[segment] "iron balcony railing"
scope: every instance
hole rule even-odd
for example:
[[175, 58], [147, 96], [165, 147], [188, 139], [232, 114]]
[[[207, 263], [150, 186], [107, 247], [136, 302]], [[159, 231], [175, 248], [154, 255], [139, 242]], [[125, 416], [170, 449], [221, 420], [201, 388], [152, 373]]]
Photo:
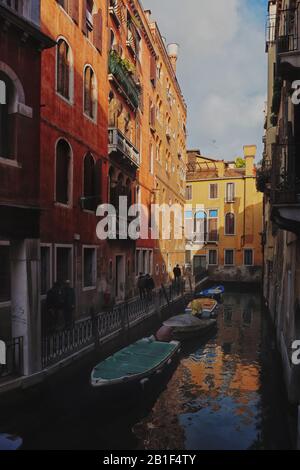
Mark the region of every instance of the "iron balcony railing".
[[109, 128], [108, 132], [109, 142], [109, 153], [115, 152], [119, 152], [122, 156], [124, 158], [128, 159], [129, 163], [139, 168], [140, 164], [140, 156], [139, 152], [136, 148], [122, 132], [117, 128]]
[[277, 33], [277, 52], [280, 54], [284, 53], [293, 52], [299, 50], [299, 34], [298, 30], [299, 12], [299, 3], [295, 8], [285, 9], [279, 11], [279, 17]]
[[123, 93], [126, 98], [135, 109], [139, 107], [140, 99], [140, 88], [138, 84], [134, 80], [130, 71], [126, 67], [123, 62], [121, 57], [114, 51], [111, 51], [109, 58], [109, 72], [113, 77], [116, 82], [116, 85], [121, 89]]
[[266, 25], [266, 41], [267, 47], [269, 44], [273, 44], [275, 43], [276, 33], [276, 15], [274, 14], [270, 14], [272, 15], [268, 15]]
[[300, 193], [300, 181], [296, 174], [296, 164], [295, 156], [296, 158], [295, 146], [294, 144], [284, 143], [273, 145], [272, 154], [271, 181], [271, 202], [274, 204], [292, 204], [297, 202], [297, 194]]

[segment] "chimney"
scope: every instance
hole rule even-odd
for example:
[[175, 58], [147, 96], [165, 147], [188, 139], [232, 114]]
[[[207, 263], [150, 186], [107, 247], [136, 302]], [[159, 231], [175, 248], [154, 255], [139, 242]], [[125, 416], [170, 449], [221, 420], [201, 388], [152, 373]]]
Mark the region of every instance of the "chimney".
[[145, 15], [147, 19], [148, 23], [151, 23], [151, 15], [152, 13], [150, 9], [148, 9], [144, 11]]
[[255, 145], [246, 145], [248, 146], [244, 146], [244, 157], [246, 161], [246, 176], [254, 176], [254, 163], [256, 155], [257, 150], [257, 146]]
[[179, 49], [179, 45], [175, 43], [172, 43], [167, 46], [167, 48], [168, 54], [173, 68], [176, 75], [176, 70], [178, 57]]

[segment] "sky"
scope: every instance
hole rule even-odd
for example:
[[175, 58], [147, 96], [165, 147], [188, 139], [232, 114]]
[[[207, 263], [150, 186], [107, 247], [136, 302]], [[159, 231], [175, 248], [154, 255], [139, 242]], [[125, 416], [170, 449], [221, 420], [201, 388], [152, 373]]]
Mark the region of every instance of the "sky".
[[257, 144], [258, 149], [257, 160], [261, 160], [264, 116], [264, 105], [266, 100], [267, 74], [267, 58], [265, 52], [265, 25], [268, 0], [141, 0], [145, 9], [151, 9], [153, 19], [157, 21], [162, 35], [166, 37], [166, 43], [177, 42], [180, 46], [177, 76], [188, 107], [188, 149], [200, 149], [203, 155], [230, 160], [243, 155], [243, 145]]

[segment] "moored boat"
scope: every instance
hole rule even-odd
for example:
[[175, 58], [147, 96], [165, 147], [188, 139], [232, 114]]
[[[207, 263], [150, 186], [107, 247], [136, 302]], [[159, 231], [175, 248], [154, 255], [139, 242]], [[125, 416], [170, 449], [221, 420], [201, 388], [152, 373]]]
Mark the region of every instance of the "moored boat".
[[180, 344], [178, 341], [164, 342], [156, 341], [154, 337], [142, 339], [114, 354], [98, 364], [93, 370], [91, 374], [91, 386], [105, 389], [116, 389], [122, 385], [139, 384], [143, 386], [145, 381], [151, 379], [152, 376], [162, 372], [165, 368], [173, 362], [173, 360], [180, 351]]
[[[159, 331], [157, 335], [165, 328], [169, 329], [169, 335], [171, 332], [174, 339], [181, 340], [188, 339], [194, 337], [201, 337], [205, 336], [212, 331], [217, 327], [217, 322], [213, 319], [203, 320], [196, 317], [192, 315], [185, 314], [170, 318], [163, 323], [163, 327]], [[167, 333], [167, 330], [164, 331]]]
[[217, 308], [219, 303], [215, 300], [210, 298], [198, 298], [200, 299], [195, 299], [189, 303], [185, 311], [185, 313], [193, 315], [198, 317], [199, 318], [207, 318], [205, 319], [214, 318], [216, 315]]
[[23, 443], [23, 439], [17, 436], [13, 436], [8, 434], [0, 434], [0, 451], [13, 451], [18, 450], [22, 447]]
[[196, 293], [195, 297], [198, 298], [210, 298], [220, 302], [222, 301], [222, 295], [223, 295], [225, 291], [225, 287], [222, 285], [217, 285], [212, 287]]

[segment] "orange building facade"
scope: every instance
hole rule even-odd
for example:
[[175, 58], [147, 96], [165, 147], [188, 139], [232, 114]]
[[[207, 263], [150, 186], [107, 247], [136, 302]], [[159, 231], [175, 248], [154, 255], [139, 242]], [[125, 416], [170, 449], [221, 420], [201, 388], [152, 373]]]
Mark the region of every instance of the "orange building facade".
[[[150, 119], [150, 125], [152, 133], [153, 145], [155, 149], [154, 162], [154, 199], [156, 204], [168, 206], [178, 205], [183, 215], [185, 200], [185, 185], [187, 158], [186, 145], [186, 131], [187, 109], [176, 75], [176, 68], [179, 49], [177, 44], [171, 44], [167, 46], [156, 22], [151, 20], [150, 12], [147, 12], [157, 52], [155, 88], [153, 92], [153, 100], [151, 104]], [[168, 238], [162, 239], [162, 231], [158, 240], [156, 240], [154, 256], [154, 276], [158, 284], [165, 282], [172, 277], [173, 268], [178, 264], [183, 268], [185, 260], [185, 241], [183, 236], [177, 240], [174, 227], [177, 223], [175, 213], [170, 212], [171, 229]]]
[[76, 310], [78, 316], [88, 315], [91, 307], [100, 308], [104, 301], [105, 290], [102, 286], [107, 276], [107, 251], [104, 243], [99, 241], [96, 235], [96, 206], [101, 202], [106, 202], [108, 190], [107, 181], [109, 166], [107, 154], [108, 138], [107, 125], [109, 88], [107, 77], [107, 36], [104, 29], [107, 22], [107, 9], [105, 0], [87, 1], [64, 1], [49, 0], [41, 3], [41, 29], [57, 42], [56, 47], [44, 53], [42, 62], [41, 119], [41, 173], [40, 180], [41, 202], [43, 209], [41, 217], [41, 294], [42, 300], [55, 281], [69, 280], [76, 293]]

